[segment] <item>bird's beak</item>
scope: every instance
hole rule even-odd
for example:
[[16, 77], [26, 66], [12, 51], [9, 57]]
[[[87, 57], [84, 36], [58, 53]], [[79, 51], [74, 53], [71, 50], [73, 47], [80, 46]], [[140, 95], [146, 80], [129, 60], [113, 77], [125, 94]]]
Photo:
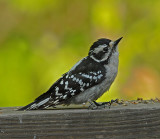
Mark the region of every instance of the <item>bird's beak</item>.
[[117, 46], [120, 41], [123, 37], [120, 38], [115, 41], [114, 42], [114, 46]]

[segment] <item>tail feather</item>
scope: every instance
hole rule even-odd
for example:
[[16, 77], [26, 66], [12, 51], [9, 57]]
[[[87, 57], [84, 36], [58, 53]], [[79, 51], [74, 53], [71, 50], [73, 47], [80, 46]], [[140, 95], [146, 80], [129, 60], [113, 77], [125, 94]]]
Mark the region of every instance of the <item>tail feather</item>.
[[34, 102], [33, 102], [17, 110], [19, 111], [28, 110], [30, 108], [31, 108], [32, 105], [36, 103]]
[[39, 101], [36, 100], [33, 102], [19, 109], [19, 111], [28, 110], [32, 110], [43, 109], [45, 107], [49, 107], [49, 103], [47, 102], [49, 102], [49, 98], [44, 98], [46, 99], [38, 100]]

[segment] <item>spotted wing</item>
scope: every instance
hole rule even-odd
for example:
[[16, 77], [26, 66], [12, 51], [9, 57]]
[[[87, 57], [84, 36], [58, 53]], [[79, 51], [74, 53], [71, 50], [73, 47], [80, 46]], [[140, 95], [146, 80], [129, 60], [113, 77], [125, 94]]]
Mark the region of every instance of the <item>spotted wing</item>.
[[100, 83], [104, 80], [105, 76], [105, 70], [103, 66], [99, 63], [96, 63], [89, 58], [86, 58], [77, 63], [70, 71], [66, 73], [58, 80], [54, 83], [48, 91], [40, 96], [32, 103], [22, 108], [21, 110], [41, 109], [60, 104], [67, 104], [65, 103], [71, 99], [71, 98], [88, 89]]
[[63, 103], [67, 100], [92, 87], [100, 83], [104, 80], [105, 76], [105, 70], [102, 66], [102, 65], [98, 63], [93, 63], [95, 62], [90, 60], [92, 59], [84, 59], [84, 60], [75, 67], [74, 67], [67, 73], [61, 78], [51, 87], [49, 91], [51, 95], [53, 100], [52, 103], [55, 105]]

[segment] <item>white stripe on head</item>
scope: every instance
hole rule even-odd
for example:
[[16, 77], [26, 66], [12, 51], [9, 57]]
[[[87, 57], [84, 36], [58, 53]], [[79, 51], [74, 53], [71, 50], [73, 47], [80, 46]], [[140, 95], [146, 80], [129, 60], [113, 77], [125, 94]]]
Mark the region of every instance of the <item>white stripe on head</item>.
[[100, 53], [98, 52], [103, 51], [104, 48], [108, 46], [105, 44], [102, 45], [100, 45], [93, 50], [94, 53]]
[[105, 53], [103, 58], [99, 60], [100, 59], [96, 59], [92, 54], [90, 57], [91, 58], [97, 62], [102, 62], [108, 59], [109, 53]]
[[97, 62], [101, 62], [102, 61], [97, 59], [92, 55], [89, 57], [91, 58], [95, 61]]
[[97, 62], [102, 62], [108, 59], [109, 55], [111, 51], [110, 48], [107, 53], [104, 53], [104, 55], [102, 59], [97, 59], [93, 56], [95, 55], [91, 55], [90, 57]]

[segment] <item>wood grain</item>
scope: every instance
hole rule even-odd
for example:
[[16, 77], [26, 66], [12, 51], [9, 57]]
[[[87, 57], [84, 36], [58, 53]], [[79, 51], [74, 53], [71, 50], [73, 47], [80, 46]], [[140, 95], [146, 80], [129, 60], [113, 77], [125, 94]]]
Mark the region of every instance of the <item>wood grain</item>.
[[15, 108], [1, 108], [0, 113], [0, 138], [23, 138], [42, 139], [67, 138], [71, 139], [76, 138], [80, 139], [83, 138], [89, 138], [91, 139], [96, 138], [100, 139], [101, 138], [160, 138], [160, 103], [155, 104], [141, 104], [126, 106], [112, 106], [109, 110], [108, 108], [99, 110], [77, 109], [72, 109], [50, 110], [25, 111], [16, 111]]

